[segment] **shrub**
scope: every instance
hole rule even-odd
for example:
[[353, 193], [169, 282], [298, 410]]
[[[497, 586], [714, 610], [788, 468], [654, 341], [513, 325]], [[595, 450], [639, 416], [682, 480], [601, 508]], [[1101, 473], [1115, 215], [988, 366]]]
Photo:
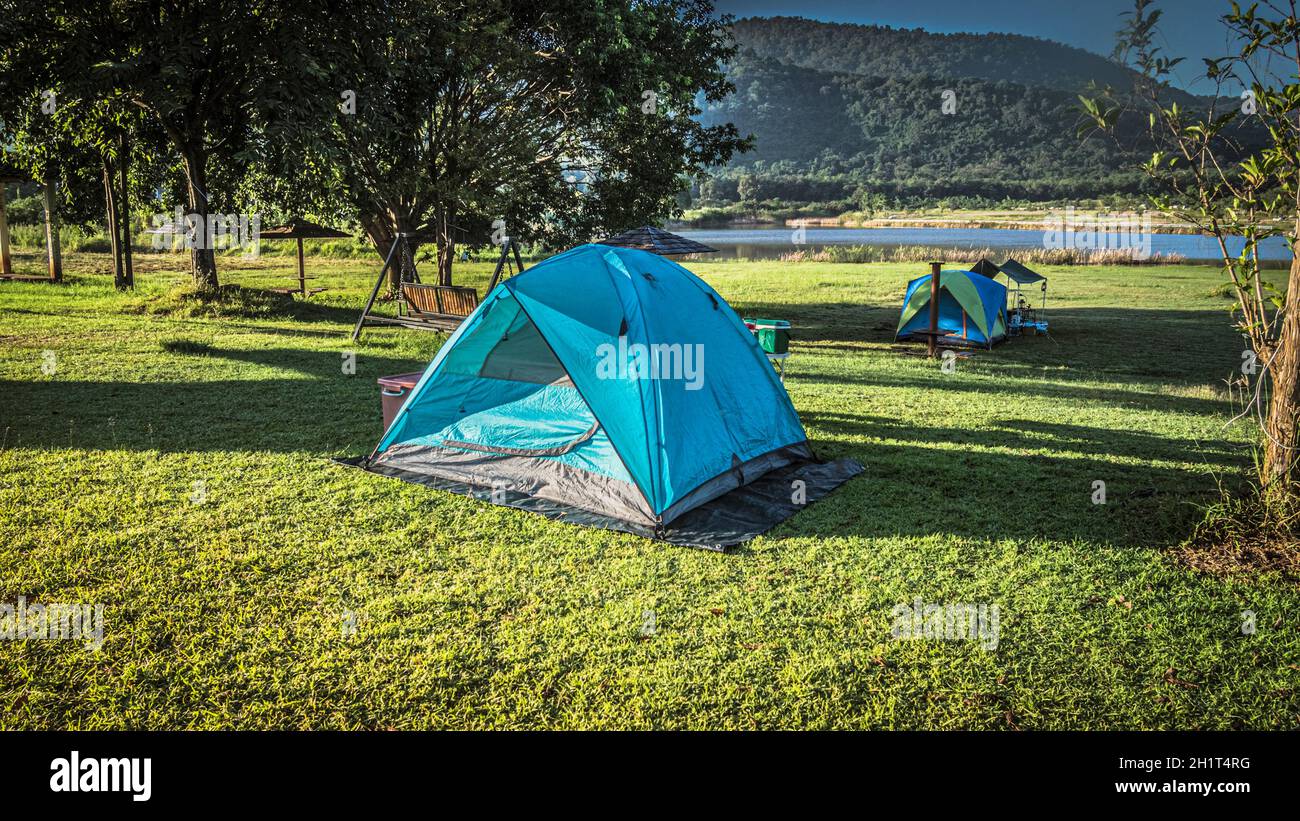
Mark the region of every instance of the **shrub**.
[[201, 288], [188, 284], [173, 288], [161, 294], [129, 303], [123, 310], [130, 313], [184, 317], [261, 318], [285, 316], [294, 314], [294, 303], [291, 296], [274, 292], [235, 285], [224, 285], [214, 289]]

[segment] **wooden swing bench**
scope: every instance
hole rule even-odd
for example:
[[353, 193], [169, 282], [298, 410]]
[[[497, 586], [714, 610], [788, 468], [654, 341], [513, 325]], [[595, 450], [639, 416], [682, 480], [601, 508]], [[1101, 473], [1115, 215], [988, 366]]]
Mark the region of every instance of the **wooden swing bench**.
[[[400, 246], [406, 254], [408, 266], [414, 267], [407, 244], [407, 235], [399, 234], [391, 249], [364, 309], [353, 330], [352, 339], [358, 340], [364, 325], [390, 325], [449, 333], [455, 331], [479, 305], [478, 293], [473, 287], [448, 285], [429, 285], [414, 281], [403, 281], [396, 294], [397, 316], [370, 313], [393, 260], [394, 254]], [[523, 264], [516, 246], [507, 238], [503, 244], [502, 254], [485, 293], [490, 293], [496, 286], [512, 252], [518, 272], [523, 270]]]
[[428, 285], [420, 283], [402, 283], [397, 304], [398, 313], [394, 324], [449, 332], [454, 330], [478, 307], [478, 294], [474, 288], [463, 286]]

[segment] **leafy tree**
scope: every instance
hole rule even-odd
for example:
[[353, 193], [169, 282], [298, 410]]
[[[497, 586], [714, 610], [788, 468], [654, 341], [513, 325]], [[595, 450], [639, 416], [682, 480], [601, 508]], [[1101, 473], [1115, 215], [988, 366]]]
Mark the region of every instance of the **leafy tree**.
[[[1250, 343], [1248, 366], [1258, 366], [1259, 378], [1249, 388], [1248, 412], [1255, 414], [1263, 435], [1261, 482], [1267, 498], [1294, 498], [1300, 487], [1300, 260], [1293, 254], [1284, 291], [1276, 288], [1264, 277], [1257, 252], [1260, 241], [1282, 235], [1293, 250], [1300, 235], [1300, 21], [1295, 0], [1273, 5], [1262, 15], [1257, 4], [1244, 11], [1234, 2], [1222, 20], [1239, 52], [1231, 57], [1205, 60], [1207, 76], [1221, 86], [1246, 89], [1229, 107], [1212, 108], [1200, 116], [1179, 105], [1162, 103], [1155, 89], [1180, 60], [1165, 57], [1154, 44], [1161, 13], [1150, 0], [1137, 0], [1121, 36], [1119, 55], [1139, 70], [1139, 80], [1129, 95], [1110, 91], [1098, 97], [1083, 98], [1084, 108], [1098, 127], [1111, 134], [1124, 112], [1138, 105], [1148, 116], [1150, 136], [1157, 146], [1142, 168], [1162, 188], [1153, 201], [1167, 214], [1214, 238], [1235, 294], [1237, 326]], [[1220, 159], [1231, 143], [1233, 123], [1256, 117], [1268, 134], [1267, 142], [1231, 164]], [[1245, 237], [1244, 249], [1236, 255], [1229, 250], [1233, 236]]]
[[[119, 286], [129, 284], [131, 219], [130, 190], [157, 186], [159, 166], [151, 156], [145, 166], [152, 178], [131, 183], [130, 157], [135, 153], [150, 155], [166, 140], [184, 172], [188, 211], [205, 223], [217, 198], [207, 179], [211, 156], [233, 157], [246, 146], [256, 111], [254, 90], [272, 55], [286, 63], [277, 34], [283, 35], [287, 4], [256, 4], [232, 10], [201, 2], [78, 2], [16, 3], [6, 0], [4, 41], [12, 44], [0, 59], [0, 98], [4, 103], [5, 134], [29, 167], [58, 166], [64, 176], [96, 177], [105, 203]], [[213, 251], [201, 243], [192, 251], [192, 270], [196, 283], [207, 287], [218, 284]], [[35, 114], [33, 98], [53, 92], [58, 105], [42, 119]], [[78, 195], [78, 204], [92, 200]]]
[[738, 179], [738, 183], [737, 194], [741, 202], [750, 203], [759, 199], [759, 186], [757, 181], [752, 174], [742, 174]]
[[[161, 130], [183, 173], [187, 215], [207, 226], [211, 215], [233, 205], [232, 190], [246, 167], [258, 160], [261, 142], [278, 138], [278, 122], [290, 118], [285, 112], [314, 103], [289, 91], [296, 78], [321, 70], [302, 49], [314, 28], [326, 25], [325, 5], [313, 3], [252, 2], [230, 6], [193, 0], [122, 0], [108, 4], [47, 3], [40, 24], [51, 33], [51, 60], [64, 74], [82, 76], [87, 99], [120, 101], [141, 111], [144, 128]], [[218, 283], [215, 255], [205, 240], [191, 249], [191, 271], [197, 286], [214, 288]], [[216, 162], [232, 177], [218, 190], [210, 176]]]
[[730, 91], [719, 64], [731, 54], [722, 25], [704, 0], [620, 1], [602, 4], [571, 3], [566, 0], [495, 0], [435, 4], [397, 1], [354, 5], [350, 22], [338, 30], [347, 38], [327, 48], [338, 54], [339, 91], [355, 92], [356, 112], [336, 117], [328, 139], [307, 142], [303, 152], [336, 163], [366, 233], [384, 256], [398, 233], [416, 234], [414, 245], [431, 240], [436, 246], [439, 281], [449, 284], [456, 243], [487, 244], [494, 220], [503, 219], [510, 236], [557, 246], [673, 214], [682, 176], [696, 176], [746, 145], [732, 125], [703, 126], [694, 120], [697, 94], [715, 101]]
[[52, 213], [41, 215], [47, 222], [47, 239], [52, 249], [52, 277], [61, 278], [61, 267], [57, 261], [58, 256], [60, 225], [65, 222], [84, 225], [97, 221], [101, 215], [98, 210], [102, 190], [94, 170], [99, 159], [88, 144], [77, 139], [66, 123], [66, 110], [59, 109], [59, 86], [51, 85], [43, 91], [19, 95], [10, 93], [0, 86], [0, 102], [8, 113], [0, 124], [0, 139], [5, 143], [7, 163], [50, 190], [51, 197], [41, 197], [43, 213], [47, 203], [53, 205]]
[[[265, 16], [240, 7], [184, 1], [180, 2], [135, 2], [118, 5], [109, 34], [118, 44], [90, 31], [82, 19], [80, 28], [107, 58], [98, 68], [107, 74], [106, 81], [163, 130], [182, 165], [186, 178], [186, 213], [207, 224], [217, 199], [208, 179], [210, 157], [215, 153], [233, 154], [246, 147], [252, 128], [251, 103], [261, 71], [267, 64], [268, 29], [277, 25], [275, 13]], [[216, 287], [218, 280], [214, 251], [201, 240], [191, 250], [191, 272], [197, 286]]]

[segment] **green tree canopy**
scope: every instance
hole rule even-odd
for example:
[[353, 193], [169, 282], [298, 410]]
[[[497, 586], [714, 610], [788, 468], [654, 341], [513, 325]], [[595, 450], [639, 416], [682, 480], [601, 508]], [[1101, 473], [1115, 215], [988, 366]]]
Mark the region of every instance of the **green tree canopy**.
[[335, 166], [364, 228], [383, 255], [397, 233], [414, 233], [437, 244], [440, 278], [447, 283], [456, 243], [487, 244], [493, 220], [504, 219], [510, 236], [560, 246], [672, 214], [683, 180], [727, 159], [745, 144], [733, 126], [698, 124], [696, 99], [719, 100], [730, 90], [720, 65], [731, 53], [722, 23], [712, 16], [710, 4], [696, 0], [586, 4], [555, 0], [488, 0], [484, 2], [356, 4], [349, 13], [353, 16], [323, 48], [336, 58], [330, 97], [342, 105], [354, 98], [355, 112], [339, 111], [330, 130], [309, 130], [301, 151]]

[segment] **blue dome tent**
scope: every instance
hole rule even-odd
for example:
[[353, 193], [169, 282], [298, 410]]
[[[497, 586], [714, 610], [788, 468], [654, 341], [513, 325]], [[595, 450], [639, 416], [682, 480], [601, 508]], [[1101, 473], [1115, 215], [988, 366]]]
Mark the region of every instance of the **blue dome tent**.
[[[938, 328], [952, 333], [941, 338], [941, 344], [974, 345], [989, 347], [1006, 339], [1006, 287], [986, 277], [969, 271], [944, 270], [939, 275], [940, 299]], [[930, 277], [929, 273], [908, 283], [896, 336], [897, 341], [914, 339], [929, 328], [929, 305], [931, 297]]]
[[367, 470], [546, 514], [554, 518], [627, 531], [671, 542], [718, 549], [756, 536], [863, 470], [851, 459], [827, 464], [816, 461], [794, 407], [759, 345], [738, 316], [709, 285], [675, 262], [642, 250], [585, 244], [549, 259], [498, 285], [440, 349], [375, 449], [360, 465]]

